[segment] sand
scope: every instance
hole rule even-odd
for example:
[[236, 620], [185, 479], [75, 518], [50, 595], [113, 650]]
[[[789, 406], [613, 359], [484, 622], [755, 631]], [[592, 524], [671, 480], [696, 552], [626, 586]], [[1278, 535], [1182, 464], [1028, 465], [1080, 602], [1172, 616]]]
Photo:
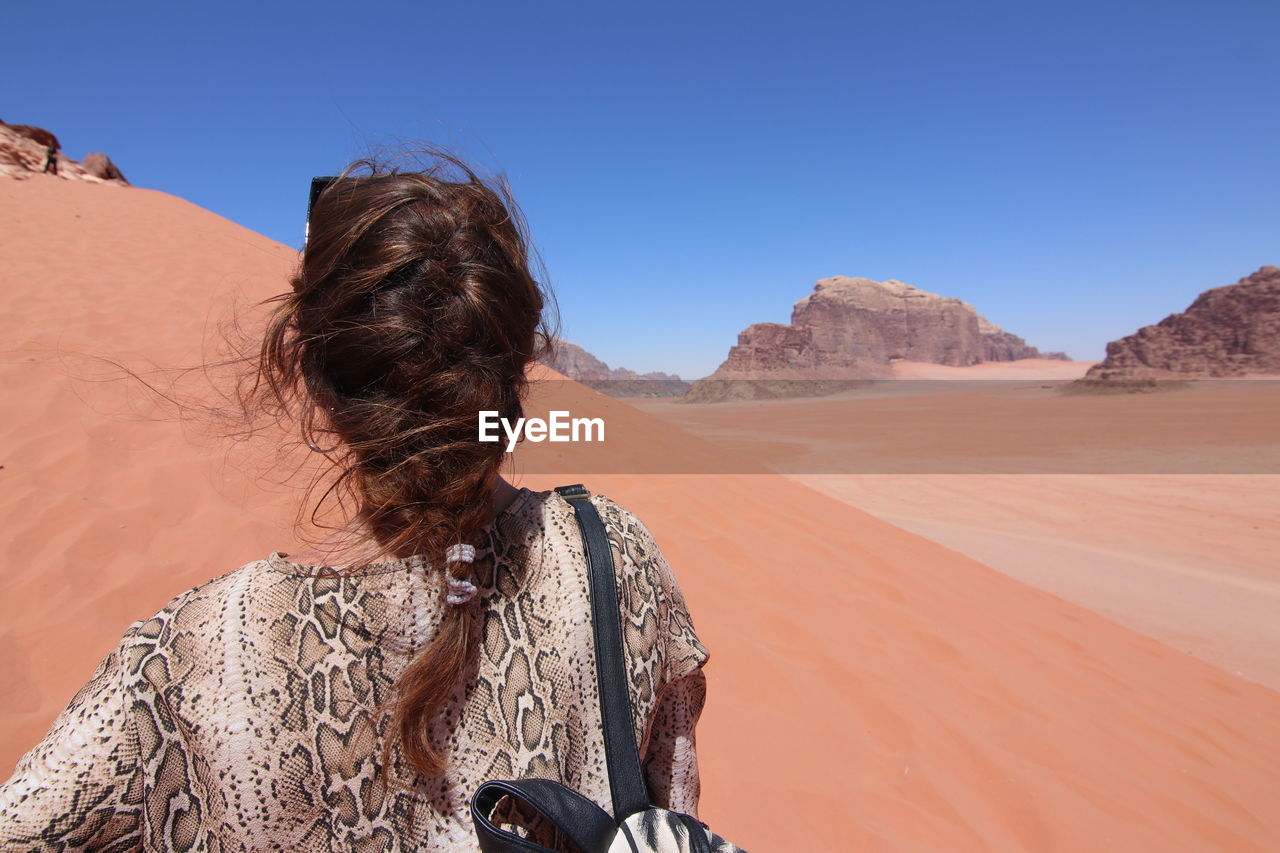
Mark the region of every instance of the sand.
[[825, 397], [705, 404], [639, 400], [635, 406], [722, 448], [752, 458], [778, 472], [801, 474], [957, 474], [990, 473], [1037, 474], [1076, 473], [1280, 474], [1280, 382], [1208, 381], [1177, 391], [1142, 394], [1069, 394], [1070, 382], [1062, 380], [957, 380], [879, 381], [866, 388]]
[[[903, 382], [860, 396], [705, 406], [638, 404], [647, 411], [726, 449], [732, 448], [809, 486], [958, 551], [1014, 577], [1082, 605], [1253, 681], [1280, 689], [1280, 582], [1274, 555], [1280, 552], [1279, 410], [1275, 383], [1214, 382], [1177, 392], [1143, 395], [1061, 396], [1056, 383], [1046, 391], [1038, 382]], [[946, 369], [954, 381], [984, 376], [984, 366]], [[853, 470], [864, 461], [875, 473], [832, 475], [819, 471]], [[1035, 370], [1037, 364], [1013, 362], [1001, 367], [1010, 373]], [[1131, 473], [1146, 466], [1165, 473]]]
[[[703, 783], [702, 818], [751, 850], [1269, 850], [1280, 844], [1280, 695], [817, 491], [776, 474], [585, 474], [572, 448], [521, 481], [534, 489], [580, 479], [631, 508], [651, 527], [680, 578], [710, 658], [708, 704], [698, 731]], [[0, 212], [6, 237], [0, 252], [7, 348], [0, 363], [0, 452], [6, 593], [0, 604], [0, 769], [31, 745], [125, 627], [186, 587], [295, 542], [288, 525], [295, 496], [255, 476], [255, 447], [233, 450], [188, 423], [139, 418], [124, 385], [78, 380], [85, 363], [67, 351], [170, 363], [198, 355], [207, 324], [236, 290], [260, 296], [281, 289], [291, 251], [170, 196], [141, 190], [71, 184], [38, 177], [19, 184], [0, 183]], [[631, 435], [653, 434], [667, 454], [741, 451], [679, 434], [681, 427], [616, 400], [610, 414]]]
[[892, 378], [904, 380], [1008, 380], [1031, 379], [1068, 380], [1082, 378], [1094, 362], [1074, 362], [1049, 359], [1022, 359], [1010, 362], [991, 362], [965, 367], [955, 367], [924, 362], [900, 361], [892, 365]]
[[[151, 360], [172, 368], [198, 363], [216, 337], [211, 328], [237, 295], [261, 298], [281, 289], [296, 253], [198, 207], [159, 192], [35, 176], [23, 182], [0, 181], [0, 311], [5, 349], [0, 354], [0, 502], [4, 589], [0, 605], [0, 776], [37, 739], [131, 622], [156, 610], [176, 593], [288, 543], [294, 496], [248, 476], [256, 465], [203, 428], [152, 405], [138, 384], [112, 380], [122, 372], [104, 359], [120, 359], [139, 371]], [[172, 375], [146, 374], [167, 386]]]
[[1280, 477], [1273, 475], [794, 475], [795, 480], [971, 557], [1006, 574], [1081, 605], [1251, 681], [1280, 690], [1280, 578], [1276, 555], [1280, 553]]

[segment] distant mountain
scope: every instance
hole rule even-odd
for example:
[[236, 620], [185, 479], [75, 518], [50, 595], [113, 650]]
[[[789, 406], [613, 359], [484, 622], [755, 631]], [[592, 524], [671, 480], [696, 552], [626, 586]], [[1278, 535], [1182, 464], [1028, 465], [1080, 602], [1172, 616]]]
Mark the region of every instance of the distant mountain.
[[978, 325], [983, 342], [983, 362], [1012, 361], [1026, 359], [1043, 359], [1065, 361], [1072, 360], [1065, 352], [1059, 351], [1042, 352], [1030, 345], [1021, 337], [1006, 331], [979, 314]]
[[[710, 377], [695, 384], [687, 400], [720, 400], [729, 384], [718, 380], [780, 380], [785, 386], [770, 385], [769, 397], [781, 386], [784, 397], [803, 392], [805, 381], [820, 380], [826, 382], [890, 377], [892, 362], [906, 360], [962, 367], [986, 362], [1038, 358], [1069, 360], [1063, 352], [1043, 353], [977, 314], [973, 306], [961, 300], [932, 293], [895, 280], [884, 281], [838, 276], [817, 281], [813, 292], [794, 305], [790, 324], [760, 323], [745, 329], [721, 366]], [[740, 386], [733, 396], [742, 396]]]
[[1280, 374], [1280, 269], [1269, 264], [1235, 283], [1203, 291], [1185, 311], [1171, 315], [1128, 336], [1108, 344], [1106, 358], [1089, 370], [1081, 383], [1172, 378], [1204, 378], [1240, 376], [1251, 373]]
[[692, 384], [675, 375], [659, 372], [641, 374], [626, 368], [612, 368], [580, 346], [563, 340], [558, 340], [551, 356], [545, 360], [548, 366], [568, 377], [615, 397], [679, 397], [687, 392]]

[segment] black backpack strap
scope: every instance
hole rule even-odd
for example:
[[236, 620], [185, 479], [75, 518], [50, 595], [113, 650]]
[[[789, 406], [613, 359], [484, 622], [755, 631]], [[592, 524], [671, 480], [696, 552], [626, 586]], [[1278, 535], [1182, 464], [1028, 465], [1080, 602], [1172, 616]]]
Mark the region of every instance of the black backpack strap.
[[633, 710], [628, 689], [616, 573], [611, 550], [603, 522], [586, 489], [580, 484], [557, 487], [556, 491], [574, 508], [590, 567], [592, 610], [598, 678], [609, 778], [615, 817], [619, 823], [634, 813], [650, 807], [650, 800], [636, 745], [633, 726]]

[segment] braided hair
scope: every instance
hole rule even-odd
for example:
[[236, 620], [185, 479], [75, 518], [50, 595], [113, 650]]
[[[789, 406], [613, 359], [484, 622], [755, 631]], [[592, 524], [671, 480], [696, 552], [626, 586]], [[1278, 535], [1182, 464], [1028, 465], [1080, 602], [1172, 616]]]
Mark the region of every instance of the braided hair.
[[[279, 297], [258, 357], [258, 388], [279, 405], [296, 413], [304, 440], [315, 450], [323, 443], [340, 473], [334, 486], [354, 498], [355, 519], [385, 555], [425, 555], [446, 572], [454, 596], [471, 570], [458, 545], [472, 541], [492, 517], [491, 494], [505, 453], [502, 444], [477, 441], [477, 412], [490, 409], [511, 420], [521, 417], [527, 366], [547, 352], [553, 339], [542, 318], [546, 295], [532, 276], [525, 227], [505, 185], [490, 186], [454, 156], [433, 151], [434, 165], [420, 172], [384, 171], [364, 160], [320, 192], [311, 209], [306, 248], [291, 291]], [[410, 765], [428, 776], [444, 772], [444, 758], [428, 738], [429, 724], [466, 667], [473, 607], [466, 595], [450, 599], [438, 633], [399, 678], [391, 707], [394, 732]]]

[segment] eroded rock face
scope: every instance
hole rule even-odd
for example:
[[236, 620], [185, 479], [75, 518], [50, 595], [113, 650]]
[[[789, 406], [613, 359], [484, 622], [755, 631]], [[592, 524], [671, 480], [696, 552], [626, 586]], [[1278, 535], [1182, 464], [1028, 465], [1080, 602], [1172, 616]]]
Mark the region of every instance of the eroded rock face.
[[1033, 358], [1067, 361], [1071, 359], [1062, 351], [1042, 352], [1030, 345], [1021, 337], [1008, 332], [979, 315], [978, 319], [979, 331], [983, 340], [983, 361], [1010, 361]]
[[81, 164], [87, 173], [100, 179], [128, 183], [120, 170], [108, 156], [102, 153], [95, 152], [86, 155]]
[[746, 328], [713, 378], [827, 379], [888, 377], [891, 361], [907, 359], [963, 366], [981, 361], [982, 348], [976, 313], [961, 300], [943, 297], [894, 280], [879, 282], [863, 278], [833, 277], [819, 280], [811, 294], [794, 304], [791, 324], [762, 323]]
[[795, 303], [790, 324], [758, 323], [741, 332], [724, 363], [709, 377], [696, 383], [686, 398], [689, 402], [746, 399], [754, 393], [768, 397], [834, 393], [851, 381], [891, 377], [893, 362], [907, 360], [963, 367], [985, 362], [1037, 358], [1070, 359], [1063, 353], [1042, 354], [1024, 340], [983, 319], [970, 304], [893, 280], [883, 281], [838, 276], [820, 280], [810, 295]]
[[[49, 131], [24, 125], [7, 125], [0, 121], [0, 176], [21, 180], [46, 173], [50, 149], [59, 150], [58, 140]], [[57, 178], [121, 185], [128, 184], [118, 168], [104, 154], [92, 154], [86, 157], [86, 164], [92, 165], [92, 169], [60, 153], [54, 153]]]
[[580, 346], [566, 341], [557, 341], [553, 353], [545, 360], [548, 366], [573, 380], [594, 379], [609, 379], [611, 371], [607, 364], [600, 360]]
[[10, 125], [0, 121], [1, 125], [20, 136], [30, 140], [45, 148], [52, 148], [56, 151], [61, 151], [61, 144], [55, 135], [49, 131], [38, 127], [27, 125]]
[[894, 360], [922, 361], [955, 366], [972, 365], [982, 361], [982, 342], [975, 312], [961, 300], [931, 293], [895, 280], [876, 282], [868, 279], [836, 277], [818, 281], [813, 293], [794, 305], [792, 324], [812, 329], [814, 365], [866, 368], [876, 372]]
[[688, 389], [690, 384], [677, 376], [660, 372], [652, 372], [641, 374], [626, 368], [612, 368], [580, 346], [560, 339], [556, 344], [555, 350], [546, 361], [548, 366], [569, 378], [581, 382], [611, 396], [620, 397], [681, 397]]
[[795, 378], [800, 378], [812, 367], [815, 350], [812, 331], [809, 327], [774, 323], [761, 323], [752, 325], [738, 335], [738, 343], [730, 349], [727, 359], [717, 370], [715, 375], [729, 374], [745, 376], [755, 376], [763, 373], [773, 375], [795, 374]]
[[986, 361], [1046, 357], [1019, 337], [1006, 332], [978, 315], [971, 305], [894, 280], [879, 282], [863, 278], [833, 277], [819, 280], [811, 294], [795, 304], [790, 324], [762, 323], [747, 328], [714, 376], [720, 378], [849, 379], [887, 377], [894, 360], [920, 361], [962, 367]]
[[1233, 377], [1249, 374], [1280, 374], [1280, 268], [1268, 265], [1233, 284], [1204, 291], [1184, 312], [1173, 314], [1126, 337], [1108, 344], [1106, 358], [1091, 368], [1082, 381], [1117, 381], [1139, 379]]

